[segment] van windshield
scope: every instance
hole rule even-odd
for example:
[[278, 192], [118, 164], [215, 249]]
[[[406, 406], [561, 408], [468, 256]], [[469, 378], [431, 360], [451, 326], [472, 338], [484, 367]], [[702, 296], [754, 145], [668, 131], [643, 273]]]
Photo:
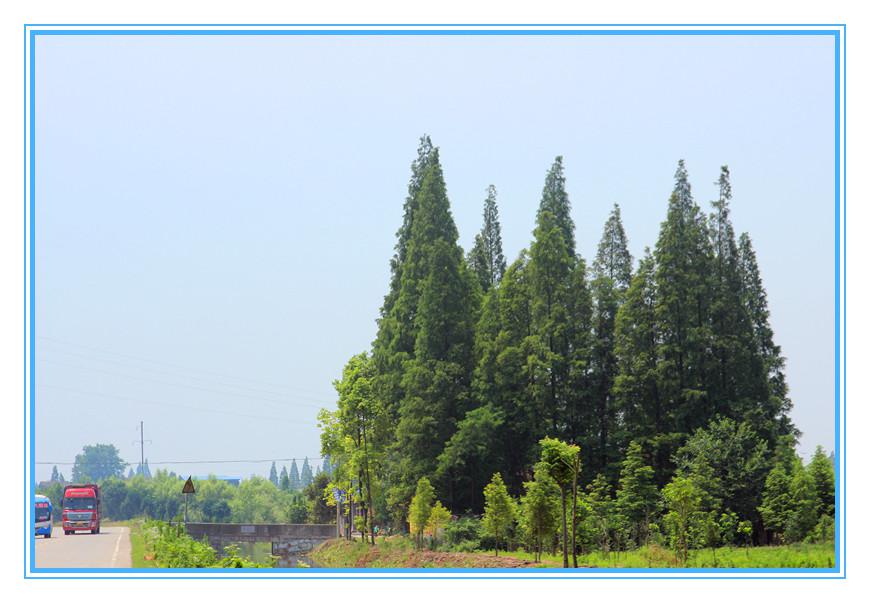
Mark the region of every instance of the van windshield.
[[94, 509], [96, 503], [95, 498], [89, 497], [67, 497], [63, 499], [63, 506], [65, 509], [84, 510], [90, 510]]

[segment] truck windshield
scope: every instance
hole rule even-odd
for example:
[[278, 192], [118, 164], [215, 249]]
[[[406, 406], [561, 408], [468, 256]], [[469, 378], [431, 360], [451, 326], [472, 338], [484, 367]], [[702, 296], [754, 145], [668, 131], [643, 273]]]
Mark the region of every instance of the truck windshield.
[[90, 510], [95, 508], [95, 498], [85, 497], [66, 497], [63, 501], [63, 507], [66, 509], [80, 510], [85, 509]]

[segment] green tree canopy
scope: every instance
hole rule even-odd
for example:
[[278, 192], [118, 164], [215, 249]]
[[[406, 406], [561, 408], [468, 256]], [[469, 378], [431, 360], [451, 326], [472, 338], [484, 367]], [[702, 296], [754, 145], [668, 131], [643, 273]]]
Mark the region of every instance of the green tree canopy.
[[422, 537], [430, 516], [435, 498], [435, 491], [427, 477], [423, 477], [418, 480], [414, 496], [411, 501], [409, 508], [408, 520], [411, 533], [415, 538], [418, 548], [422, 548]]
[[106, 444], [97, 444], [84, 447], [82, 453], [76, 455], [72, 473], [73, 482], [97, 482], [112, 477], [122, 477], [126, 463], [120, 458], [118, 449], [114, 445]]
[[835, 479], [833, 463], [821, 446], [817, 446], [813, 456], [807, 468], [808, 473], [812, 479], [814, 484], [819, 503], [817, 510], [818, 515], [826, 515], [833, 518], [835, 515]]
[[662, 491], [668, 512], [664, 519], [671, 536], [671, 544], [684, 564], [687, 559], [691, 533], [697, 518], [697, 514], [700, 510], [703, 492], [691, 477], [676, 476]]
[[527, 540], [535, 552], [535, 560], [539, 561], [544, 543], [556, 533], [559, 523], [559, 489], [544, 467], [538, 465], [535, 470], [535, 479], [524, 483], [525, 493], [520, 501], [520, 526]]
[[476, 275], [482, 291], [486, 292], [498, 285], [507, 267], [502, 248], [501, 229], [499, 220], [495, 186], [491, 185], [487, 189], [487, 196], [484, 206], [482, 231], [476, 235], [474, 244], [468, 255], [468, 265], [472, 272]]
[[618, 512], [630, 522], [633, 537], [638, 544], [645, 544], [647, 537], [649, 524], [658, 509], [659, 494], [654, 481], [654, 472], [651, 466], [645, 463], [641, 446], [638, 441], [632, 441], [629, 445], [621, 470], [616, 500]]
[[782, 466], [778, 464], [771, 470], [766, 479], [761, 504], [758, 509], [763, 522], [764, 528], [772, 533], [775, 541], [781, 541], [793, 509], [793, 503], [791, 498], [790, 481], [789, 477]]
[[516, 515], [515, 503], [509, 494], [500, 474], [496, 473], [484, 489], [485, 507], [483, 518], [484, 531], [495, 539], [495, 545], [496, 557], [498, 554], [499, 544], [505, 540], [506, 536], [515, 523]]

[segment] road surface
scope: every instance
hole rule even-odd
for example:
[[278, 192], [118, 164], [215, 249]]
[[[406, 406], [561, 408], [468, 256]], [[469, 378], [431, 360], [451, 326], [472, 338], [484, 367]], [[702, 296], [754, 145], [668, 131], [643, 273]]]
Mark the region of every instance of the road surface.
[[131, 568], [131, 548], [128, 527], [116, 526], [103, 526], [100, 533], [81, 532], [65, 536], [62, 529], [54, 526], [51, 538], [47, 539], [41, 536], [35, 537], [35, 568]]

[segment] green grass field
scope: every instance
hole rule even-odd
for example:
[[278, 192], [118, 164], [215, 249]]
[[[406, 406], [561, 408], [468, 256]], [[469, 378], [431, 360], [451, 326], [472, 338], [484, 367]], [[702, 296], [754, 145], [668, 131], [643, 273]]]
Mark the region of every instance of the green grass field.
[[[578, 556], [578, 565], [585, 567], [620, 568], [657, 568], [680, 567], [705, 568], [828, 568], [834, 565], [834, 553], [833, 544], [800, 544], [784, 546], [738, 547], [726, 547], [691, 550], [686, 566], [678, 564], [673, 551], [653, 545], [630, 551], [613, 552], [608, 555], [598, 552]], [[562, 567], [561, 553], [556, 555], [544, 553], [540, 566], [551, 567]], [[521, 550], [503, 554], [532, 561], [534, 555]]]

